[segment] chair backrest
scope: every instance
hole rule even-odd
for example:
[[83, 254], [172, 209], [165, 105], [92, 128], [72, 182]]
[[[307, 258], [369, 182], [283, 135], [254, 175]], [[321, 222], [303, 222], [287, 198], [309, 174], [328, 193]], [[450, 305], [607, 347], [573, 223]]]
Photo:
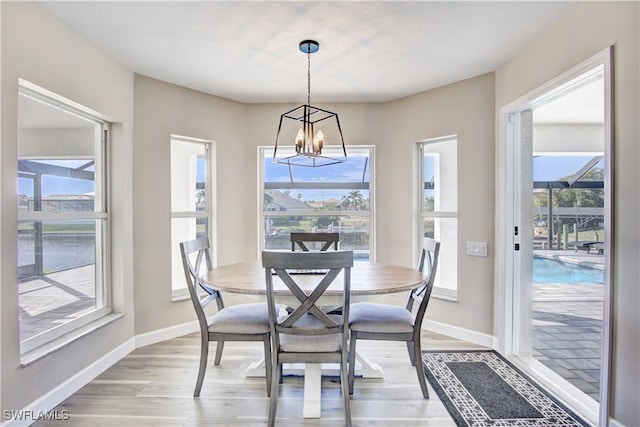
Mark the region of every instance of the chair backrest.
[[292, 252], [296, 250], [296, 245], [299, 246], [302, 251], [309, 251], [309, 248], [305, 244], [305, 242], [320, 242], [324, 244], [321, 246], [320, 251], [326, 251], [333, 245], [335, 250], [338, 250], [339, 234], [338, 232], [290, 232], [291, 248]]
[[[343, 333], [345, 342], [348, 334], [348, 322], [350, 295], [350, 272], [353, 265], [353, 251], [307, 252], [288, 252], [262, 251], [262, 263], [264, 268], [267, 288], [267, 299], [272, 326], [272, 330], [275, 340], [275, 350], [280, 349], [278, 333], [297, 335], [324, 335], [338, 333]], [[342, 315], [327, 315], [317, 304], [320, 298], [341, 272], [343, 279]], [[297, 307], [292, 307], [293, 311], [284, 316], [279, 317], [275, 307], [274, 274], [284, 283], [291, 293], [301, 304]], [[316, 272], [324, 270], [324, 274], [290, 274], [291, 270], [297, 271], [309, 269]], [[315, 324], [319, 327], [301, 327], [299, 320], [307, 326], [310, 315], [316, 320]], [[309, 282], [314, 283], [312, 291]], [[301, 286], [302, 279], [306, 283]]]
[[416, 315], [414, 327], [420, 328], [433, 288], [438, 265], [440, 242], [430, 238], [423, 237], [420, 259], [418, 270], [424, 274], [427, 278], [426, 284], [410, 292], [406, 308], [411, 312], [414, 302], [418, 305], [418, 309]]
[[[206, 331], [208, 327], [206, 314], [203, 309], [211, 302], [216, 301], [218, 310], [224, 309], [224, 303], [221, 294], [217, 291], [203, 283], [199, 277], [212, 267], [209, 238], [205, 237], [201, 237], [194, 240], [186, 241], [180, 243], [180, 247], [184, 271], [190, 296], [196, 312], [201, 329], [201, 331]], [[204, 260], [205, 264], [206, 270], [202, 270]]]

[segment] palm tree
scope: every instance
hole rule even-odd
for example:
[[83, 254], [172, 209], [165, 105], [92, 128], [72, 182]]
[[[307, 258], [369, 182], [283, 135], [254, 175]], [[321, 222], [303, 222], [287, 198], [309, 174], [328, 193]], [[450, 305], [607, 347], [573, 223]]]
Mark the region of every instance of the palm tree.
[[352, 210], [358, 211], [356, 210], [361, 210], [365, 208], [365, 200], [363, 196], [359, 190], [351, 190], [347, 195], [342, 197], [342, 199], [347, 205]]

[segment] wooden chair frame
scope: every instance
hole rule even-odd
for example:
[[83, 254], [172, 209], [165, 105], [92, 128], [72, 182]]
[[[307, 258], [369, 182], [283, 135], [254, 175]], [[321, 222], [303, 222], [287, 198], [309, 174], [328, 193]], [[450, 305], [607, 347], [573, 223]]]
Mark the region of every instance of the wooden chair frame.
[[[282, 252], [262, 251], [262, 258], [267, 288], [267, 300], [271, 322], [271, 333], [273, 344], [273, 365], [271, 385], [271, 395], [268, 422], [269, 427], [275, 425], [277, 406], [279, 381], [282, 377], [282, 363], [339, 363], [346, 425], [351, 426], [351, 418], [348, 383], [348, 328], [350, 293], [350, 270], [353, 265], [353, 251], [309, 252]], [[284, 351], [281, 346], [281, 334], [300, 335], [309, 337], [341, 334], [340, 350], [315, 352], [309, 351]], [[330, 316], [316, 304], [341, 271], [343, 274], [342, 314]], [[273, 280], [274, 272], [301, 304], [286, 314], [277, 313]], [[308, 294], [303, 291], [294, 277], [286, 270], [299, 270], [301, 269], [327, 269], [326, 275], [318, 276], [319, 283]], [[312, 316], [324, 327], [302, 328], [295, 324], [305, 316]]]
[[309, 251], [309, 248], [305, 244], [305, 242], [320, 242], [324, 243], [320, 250], [321, 251], [327, 251], [333, 244], [334, 250], [338, 250], [339, 238], [339, 232], [290, 232], [291, 250], [296, 251], [296, 245], [303, 251]]
[[407, 348], [411, 364], [416, 367], [418, 378], [422, 393], [425, 399], [429, 398], [422, 359], [421, 338], [421, 326], [433, 288], [438, 262], [440, 242], [430, 238], [423, 238], [421, 255], [418, 270], [424, 273], [428, 279], [424, 285], [416, 289], [410, 291], [405, 308], [411, 313], [415, 303], [417, 307], [412, 332], [374, 332], [350, 330], [349, 369], [349, 390], [352, 395], [354, 388], [356, 345], [357, 339], [389, 341], [406, 341]]
[[[225, 341], [260, 341], [264, 343], [267, 394], [269, 397], [271, 390], [271, 349], [270, 332], [260, 334], [242, 333], [232, 333], [210, 332], [208, 319], [204, 310], [207, 305], [215, 301], [219, 312], [225, 309], [222, 294], [204, 283], [200, 280], [200, 271], [203, 260], [206, 264], [207, 271], [212, 268], [209, 239], [204, 237], [180, 243], [180, 247], [184, 270], [190, 296], [195, 309], [201, 332], [201, 351], [198, 375], [193, 397], [199, 396], [203, 383], [208, 359], [209, 343], [214, 340], [217, 344], [214, 365], [219, 365], [221, 360]], [[190, 263], [189, 254], [197, 253], [195, 263]]]

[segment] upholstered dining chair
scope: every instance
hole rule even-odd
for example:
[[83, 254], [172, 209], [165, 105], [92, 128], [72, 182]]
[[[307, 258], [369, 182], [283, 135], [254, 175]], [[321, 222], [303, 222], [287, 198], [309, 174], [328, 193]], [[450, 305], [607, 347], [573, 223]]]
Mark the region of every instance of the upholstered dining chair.
[[303, 251], [309, 251], [309, 249], [305, 243], [314, 243], [318, 242], [323, 243], [319, 251], [327, 251], [333, 244], [334, 250], [338, 250], [339, 236], [339, 232], [290, 232], [291, 250], [295, 251], [297, 246]]
[[[424, 237], [418, 270], [424, 273], [427, 278], [426, 284], [409, 292], [408, 300], [405, 307], [393, 305], [363, 302], [351, 305], [350, 319], [349, 380], [349, 391], [353, 395], [354, 387], [356, 347], [357, 340], [406, 341], [410, 360], [416, 368], [418, 379], [424, 398], [429, 398], [421, 355], [421, 326], [431, 294], [437, 269], [440, 245], [438, 241]], [[417, 312], [413, 314], [414, 303], [417, 303]]]
[[[268, 397], [271, 391], [271, 350], [269, 317], [266, 303], [241, 304], [229, 306], [224, 305], [222, 294], [201, 281], [200, 276], [207, 271], [201, 270], [203, 259], [207, 270], [212, 268], [209, 238], [204, 237], [180, 243], [181, 255], [189, 293], [195, 309], [201, 332], [201, 351], [198, 375], [194, 393], [194, 397], [199, 396], [203, 383], [208, 357], [209, 342], [216, 341], [217, 345], [214, 365], [220, 364], [225, 341], [262, 341], [264, 345], [267, 392]], [[215, 300], [217, 307], [217, 312], [211, 317], [207, 318], [205, 307]]]
[[[279, 385], [283, 363], [339, 363], [346, 426], [351, 426], [350, 400], [348, 386], [347, 349], [351, 272], [353, 264], [353, 251], [303, 252], [280, 252], [262, 251], [262, 264], [265, 269], [266, 287], [274, 355], [268, 421], [269, 426], [275, 426]], [[342, 286], [338, 288], [342, 299], [341, 314], [326, 314], [317, 303], [340, 273], [342, 273]], [[276, 275], [300, 304], [290, 312], [278, 310], [274, 300], [278, 291], [273, 289]], [[325, 269], [325, 274], [297, 275], [289, 272], [303, 269]]]

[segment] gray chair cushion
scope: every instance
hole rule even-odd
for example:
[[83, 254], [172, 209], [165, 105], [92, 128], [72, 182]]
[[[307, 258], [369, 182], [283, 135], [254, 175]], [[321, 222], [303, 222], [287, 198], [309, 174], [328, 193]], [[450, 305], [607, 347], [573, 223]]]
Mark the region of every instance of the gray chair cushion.
[[407, 310], [403, 307], [385, 304], [367, 303], [356, 303], [351, 306], [350, 313], [350, 321], [349, 325], [350, 329], [355, 331], [392, 333], [413, 332], [414, 316]]
[[252, 304], [243, 304], [227, 306], [209, 319], [208, 332], [253, 334], [266, 333], [270, 331], [268, 310], [266, 304], [262, 303], [256, 303]]
[[[281, 351], [290, 352], [335, 352], [341, 350], [342, 333], [323, 335], [307, 336], [280, 333], [280, 345]], [[305, 314], [295, 323], [295, 329], [323, 329], [326, 327], [316, 319], [313, 315]], [[338, 323], [340, 323], [341, 316], [337, 315], [328, 315]]]

